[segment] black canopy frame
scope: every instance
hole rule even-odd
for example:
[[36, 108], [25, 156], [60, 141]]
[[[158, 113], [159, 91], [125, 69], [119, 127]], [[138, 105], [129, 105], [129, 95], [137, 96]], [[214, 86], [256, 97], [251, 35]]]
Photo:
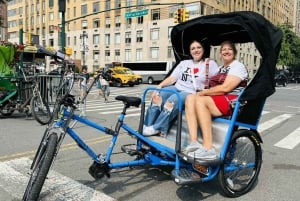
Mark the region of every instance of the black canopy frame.
[[[251, 11], [239, 11], [229, 13], [209, 15], [195, 18], [184, 23], [174, 26], [171, 33], [171, 40], [176, 61], [178, 63], [182, 60], [189, 58], [189, 45], [192, 40], [202, 41], [205, 45], [205, 49], [209, 50], [211, 46], [215, 46], [219, 45], [226, 40], [230, 40], [235, 43], [243, 43], [252, 42], [254, 43], [262, 58], [260, 65], [256, 73], [240, 98], [241, 101], [245, 101], [266, 98], [275, 92], [275, 82], [274, 78], [276, 69], [276, 64], [281, 46], [282, 38], [282, 31], [261, 15]], [[207, 57], [208, 57], [210, 51], [206, 51]]]

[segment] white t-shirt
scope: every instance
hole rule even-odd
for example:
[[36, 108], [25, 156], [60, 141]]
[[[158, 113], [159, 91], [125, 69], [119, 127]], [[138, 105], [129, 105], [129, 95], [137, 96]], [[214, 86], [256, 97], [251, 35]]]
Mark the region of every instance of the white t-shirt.
[[[176, 67], [170, 76], [176, 78], [177, 82], [176, 80], [175, 86], [178, 90], [183, 91], [194, 94], [196, 91], [196, 89], [203, 89], [205, 85], [206, 79], [206, 60], [195, 63], [193, 60], [182, 60]], [[218, 73], [219, 69], [218, 65], [217, 64], [214, 60], [210, 59], [209, 60], [209, 69], [208, 76], [209, 78], [213, 76]]]

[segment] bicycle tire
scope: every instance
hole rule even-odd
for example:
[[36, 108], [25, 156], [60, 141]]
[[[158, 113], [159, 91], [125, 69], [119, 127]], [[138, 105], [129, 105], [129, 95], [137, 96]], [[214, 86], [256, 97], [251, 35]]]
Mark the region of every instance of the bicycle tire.
[[32, 161], [32, 163], [30, 168], [31, 172], [36, 165], [36, 161], [39, 161], [40, 157], [41, 159], [42, 154], [45, 150], [47, 143], [45, 141], [48, 137], [49, 129], [48, 127], [45, 131], [40, 143], [38, 148]]
[[218, 180], [220, 184], [222, 190], [225, 195], [229, 197], [238, 197], [250, 191], [257, 180], [260, 170], [262, 162], [262, 150], [260, 145], [260, 141], [257, 136], [253, 131], [243, 129], [236, 131], [233, 135], [229, 146], [223, 163], [221, 164], [220, 169], [218, 176]]
[[45, 100], [44, 98], [39, 99], [41, 98], [38, 96], [33, 96], [30, 102], [30, 105], [33, 117], [35, 118], [37, 122], [38, 122], [42, 125], [45, 125], [49, 123], [51, 118], [51, 114], [50, 109], [48, 104]]
[[57, 144], [58, 138], [57, 134], [53, 132], [54, 133], [51, 133], [47, 139], [47, 142], [46, 142], [44, 151], [39, 159], [40, 160], [36, 160], [36, 165], [32, 171], [29, 181], [27, 186], [22, 200], [25, 201], [34, 201], [38, 200], [41, 191], [46, 178], [54, 158], [56, 151]]

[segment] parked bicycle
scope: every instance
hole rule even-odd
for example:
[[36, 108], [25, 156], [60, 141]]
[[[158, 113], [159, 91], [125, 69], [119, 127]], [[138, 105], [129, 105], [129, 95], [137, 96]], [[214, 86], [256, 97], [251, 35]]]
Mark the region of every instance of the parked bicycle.
[[33, 116], [40, 124], [44, 125], [49, 122], [50, 115], [50, 111], [49, 106], [45, 98], [42, 96], [39, 88], [38, 75], [31, 76], [27, 76], [24, 72], [24, 70], [20, 68], [19, 71], [22, 75], [18, 78], [11, 79], [9, 80], [17, 85], [17, 90], [11, 92], [6, 94], [6, 97], [4, 97], [0, 107], [0, 113], [4, 116], [9, 116], [16, 110], [27, 114], [27, 116], [33, 115]]
[[[249, 192], [257, 181], [262, 163], [262, 150], [261, 146], [262, 140], [258, 132], [259, 121], [267, 97], [275, 92], [274, 78], [276, 63], [280, 48], [282, 36], [282, 32], [259, 14], [252, 12], [242, 11], [238, 12], [205, 16], [191, 20], [186, 23], [173, 27], [171, 37], [175, 55], [177, 60], [181, 60], [187, 57], [188, 45], [184, 43], [193, 37], [200, 41], [204, 40], [211, 45], [218, 45], [224, 40], [231, 40], [236, 43], [244, 43], [253, 42], [262, 56], [262, 61], [254, 77], [239, 97], [234, 107], [233, 114], [229, 116], [215, 118], [213, 123], [214, 139], [214, 145], [219, 153], [218, 159], [211, 161], [200, 161], [196, 159], [186, 159], [182, 151], [189, 140], [180, 99], [178, 93], [179, 105], [179, 111], [177, 121], [165, 137], [155, 136], [145, 137], [142, 133], [148, 93], [157, 90], [166, 90], [168, 89], [147, 88], [141, 97], [118, 96], [114, 99], [123, 102], [123, 108], [118, 118], [114, 129], [112, 129], [76, 114], [78, 103], [73, 95], [67, 93], [57, 101], [57, 110], [59, 114], [57, 118], [51, 122], [45, 131], [43, 138], [38, 148], [30, 169], [30, 178], [22, 200], [37, 200], [39, 196], [48, 173], [57, 155], [66, 134], [70, 136], [85, 153], [94, 161], [89, 168], [89, 173], [96, 179], [100, 179], [105, 176], [109, 177], [112, 169], [147, 165], [156, 166], [170, 166], [174, 168], [171, 175], [175, 182], [181, 185], [207, 182], [217, 178], [223, 192], [226, 196], [237, 197]], [[100, 154], [91, 149], [73, 128], [76, 123], [81, 123], [111, 136], [111, 141], [108, 145], [106, 153]], [[137, 141], [133, 144], [127, 144], [120, 146], [123, 152], [132, 156], [137, 156], [133, 159], [112, 162], [111, 158], [120, 133], [121, 128]], [[125, 123], [127, 109], [131, 107], [139, 107], [141, 104], [141, 115], [138, 131]]]

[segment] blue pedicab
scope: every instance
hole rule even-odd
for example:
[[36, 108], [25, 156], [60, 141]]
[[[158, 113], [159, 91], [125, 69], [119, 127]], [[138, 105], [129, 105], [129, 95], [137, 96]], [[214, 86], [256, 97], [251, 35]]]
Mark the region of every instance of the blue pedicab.
[[[250, 191], [256, 182], [262, 165], [262, 151], [261, 146], [262, 140], [257, 130], [264, 105], [267, 98], [275, 92], [275, 83], [274, 79], [276, 62], [281, 47], [282, 32], [259, 14], [252, 12], [242, 11], [233, 13], [219, 14], [199, 17], [182, 24], [176, 25], [171, 32], [171, 40], [177, 62], [186, 58], [189, 51], [187, 43], [191, 38], [203, 41], [212, 46], [216, 46], [225, 40], [231, 40], [236, 43], [254, 43], [262, 58], [256, 73], [242, 93], [235, 104], [232, 116], [214, 118], [213, 127], [213, 143], [219, 153], [219, 158], [210, 162], [186, 158], [182, 151], [189, 141], [184, 112], [179, 104], [179, 112], [177, 120], [165, 137], [157, 136], [146, 137], [142, 135], [143, 124], [148, 97], [147, 92], [159, 89], [153, 88], [146, 89], [141, 98], [124, 96], [117, 96], [116, 100], [124, 102], [124, 106], [117, 121], [114, 130], [75, 114], [76, 106], [75, 97], [67, 93], [62, 99], [58, 101], [60, 110], [58, 119], [51, 122], [45, 132], [41, 143], [37, 151], [30, 169], [30, 178], [22, 200], [37, 200], [50, 168], [57, 154], [66, 133], [94, 160], [88, 171], [96, 180], [106, 176], [110, 177], [111, 170], [119, 168], [148, 165], [153, 166], [170, 166], [174, 168], [171, 172], [171, 176], [177, 184], [192, 184], [210, 181], [217, 177], [224, 195], [231, 197], [238, 197]], [[89, 147], [73, 128], [73, 120], [94, 128], [112, 137], [105, 154], [98, 154]], [[124, 130], [129, 136], [134, 137], [134, 144], [126, 144], [121, 146], [122, 151], [132, 156], [133, 159], [122, 161], [111, 160], [119, 136], [120, 130]], [[126, 112], [129, 107], [139, 107], [141, 104], [141, 116], [138, 131], [125, 123]], [[198, 138], [201, 142], [201, 133]]]

